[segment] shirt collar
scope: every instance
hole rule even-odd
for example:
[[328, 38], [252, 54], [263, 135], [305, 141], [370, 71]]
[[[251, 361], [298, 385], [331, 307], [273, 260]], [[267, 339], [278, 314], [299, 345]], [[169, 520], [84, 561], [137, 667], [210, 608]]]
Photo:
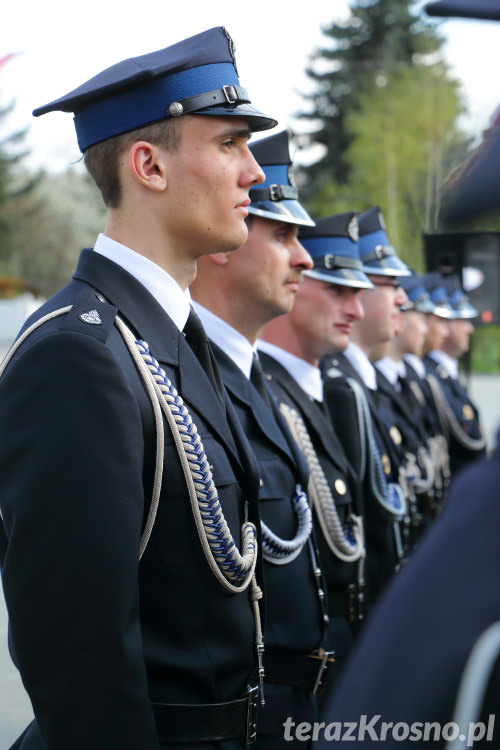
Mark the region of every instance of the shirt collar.
[[394, 386], [398, 383], [398, 379], [400, 375], [404, 376], [406, 372], [403, 362], [398, 362], [387, 356], [380, 358], [375, 364], [375, 367], [383, 374], [390, 383]]
[[347, 359], [357, 371], [366, 386], [371, 390], [377, 390], [376, 374], [375, 369], [362, 349], [358, 345], [351, 341], [350, 341], [347, 348], [344, 353]]
[[420, 378], [425, 378], [426, 372], [425, 365], [421, 358], [414, 354], [409, 353], [404, 355], [404, 358], [415, 371]]
[[108, 258], [128, 272], [148, 290], [173, 321], [179, 330], [183, 330], [189, 314], [191, 299], [189, 289], [183, 290], [175, 280], [158, 265], [139, 253], [112, 239], [103, 234], [99, 234], [94, 247], [94, 251]]
[[245, 337], [222, 319], [194, 300], [193, 305], [202, 322], [208, 337], [227, 354], [242, 371], [248, 379], [250, 377], [252, 362], [255, 349]]
[[278, 361], [290, 374], [311, 399], [321, 402], [323, 401], [323, 386], [320, 369], [313, 365], [283, 349], [263, 340], [258, 340], [257, 345], [258, 349], [268, 354]]
[[452, 358], [444, 352], [440, 350], [434, 350], [429, 352], [429, 356], [444, 367], [451, 377], [458, 380], [459, 374], [458, 360]]

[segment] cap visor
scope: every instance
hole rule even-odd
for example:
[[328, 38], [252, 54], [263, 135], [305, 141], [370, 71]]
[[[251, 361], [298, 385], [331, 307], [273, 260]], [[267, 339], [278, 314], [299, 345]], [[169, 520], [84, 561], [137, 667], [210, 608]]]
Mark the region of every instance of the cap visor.
[[274, 128], [278, 124], [277, 120], [261, 112], [249, 104], [243, 103], [233, 106], [218, 106], [192, 112], [192, 114], [211, 115], [222, 117], [226, 117], [231, 116], [245, 118], [248, 120], [252, 132], [262, 131]]
[[453, 309], [452, 319], [471, 319], [475, 318], [479, 316], [479, 311], [470, 304], [463, 304], [458, 307]]
[[332, 284], [354, 288], [363, 289], [373, 289], [374, 287], [368, 277], [361, 271], [350, 269], [337, 269], [332, 270], [324, 269], [318, 269], [303, 271], [303, 275]]
[[315, 226], [315, 222], [311, 218], [299, 202], [295, 200], [282, 200], [280, 201], [264, 201], [252, 202], [248, 208], [249, 213], [255, 215], [277, 221], [281, 221], [298, 225], [307, 226]]
[[383, 258], [363, 265], [363, 271], [367, 274], [374, 275], [391, 276], [395, 277], [400, 276], [410, 276], [411, 272], [404, 262], [394, 255], [390, 255]]
[[446, 304], [440, 304], [436, 305], [432, 311], [432, 314], [436, 316], [444, 319], [449, 320], [453, 318], [453, 309]]

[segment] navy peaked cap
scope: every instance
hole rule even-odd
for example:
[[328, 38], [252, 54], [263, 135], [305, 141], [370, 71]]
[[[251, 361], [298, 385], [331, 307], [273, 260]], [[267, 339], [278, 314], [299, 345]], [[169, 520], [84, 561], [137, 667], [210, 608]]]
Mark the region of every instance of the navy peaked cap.
[[374, 207], [358, 216], [359, 232], [359, 250], [365, 273], [376, 275], [391, 276], [406, 276], [411, 273], [406, 265], [396, 254], [387, 237], [383, 215], [379, 207]]
[[434, 312], [435, 306], [426, 290], [421, 276], [413, 270], [410, 276], [401, 277], [400, 284], [407, 296], [407, 302], [401, 308], [402, 311], [415, 311], [425, 313], [430, 313]]
[[456, 275], [449, 275], [444, 277], [444, 286], [448, 297], [448, 301], [453, 311], [451, 317], [453, 319], [459, 318], [464, 319], [471, 319], [479, 316], [479, 312], [470, 302], [462, 288], [459, 280]]
[[265, 181], [257, 187], [250, 189], [249, 194], [251, 202], [248, 208], [249, 213], [269, 219], [305, 226], [314, 226], [314, 222], [298, 200], [298, 191], [294, 184], [292, 172], [292, 161], [290, 156], [289, 139], [289, 132], [285, 130], [280, 132], [250, 143], [250, 149], [254, 157], [265, 173]]
[[428, 3], [425, 7], [425, 11], [429, 16], [442, 17], [458, 17], [487, 20], [495, 20], [500, 21], [500, 5], [498, 0], [437, 0], [439, 1]]
[[449, 302], [445, 286], [445, 280], [443, 275], [438, 271], [431, 271], [424, 275], [422, 279], [425, 288], [435, 306], [433, 314], [439, 317], [450, 319], [453, 317], [453, 311]]
[[247, 91], [240, 85], [236, 65], [233, 41], [224, 27], [215, 27], [164, 49], [120, 62], [108, 68], [69, 93], [33, 111], [35, 117], [54, 111], [73, 112], [79, 147], [82, 152], [92, 145], [108, 138], [184, 113], [199, 113], [207, 115], [246, 117], [252, 130], [265, 130], [273, 127], [278, 123], [252, 106]]
[[358, 243], [358, 224], [355, 211], [348, 212], [317, 219], [314, 227], [301, 228], [299, 232], [299, 239], [312, 257], [314, 265], [313, 269], [303, 272], [306, 276], [334, 284], [356, 288], [367, 288], [372, 289], [373, 285], [363, 271], [363, 267], [359, 256]]

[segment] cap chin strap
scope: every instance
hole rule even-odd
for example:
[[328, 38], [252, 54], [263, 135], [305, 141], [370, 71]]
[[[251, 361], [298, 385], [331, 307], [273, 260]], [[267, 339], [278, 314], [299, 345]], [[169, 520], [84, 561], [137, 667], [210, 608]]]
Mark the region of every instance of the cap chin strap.
[[199, 94], [177, 101], [171, 103], [167, 109], [166, 114], [175, 117], [180, 116], [186, 113], [194, 112], [212, 107], [221, 105], [225, 106], [229, 105], [234, 106], [244, 103], [252, 103], [245, 88], [240, 86], [231, 84], [222, 86], [222, 88]]
[[256, 202], [269, 200], [274, 202], [278, 202], [282, 200], [298, 200], [298, 192], [296, 188], [288, 185], [273, 184], [266, 188], [254, 188], [250, 190], [249, 196], [253, 202]]

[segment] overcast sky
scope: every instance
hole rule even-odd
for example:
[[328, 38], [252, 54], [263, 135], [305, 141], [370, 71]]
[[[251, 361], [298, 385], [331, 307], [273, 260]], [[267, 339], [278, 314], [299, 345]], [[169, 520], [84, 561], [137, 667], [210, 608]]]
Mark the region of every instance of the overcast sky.
[[[321, 28], [348, 14], [348, 0], [309, 0], [300, 4], [263, 0], [243, 4], [230, 0], [148, 0], [142, 4], [131, 0], [87, 0], [83, 3], [73, 3], [66, 0], [12, 0], [3, 9], [0, 30], [0, 58], [11, 52], [18, 54], [0, 69], [0, 107], [15, 100], [15, 111], [8, 119], [9, 131], [14, 127], [29, 127], [27, 143], [32, 152], [31, 163], [61, 169], [79, 157], [71, 115], [57, 112], [33, 119], [31, 110], [64, 94], [115, 62], [158, 49], [214, 26], [225, 25], [234, 39], [240, 80], [257, 106], [278, 119], [280, 129], [291, 125], [293, 114], [304, 105], [300, 93], [308, 90], [309, 83], [303, 72], [310, 54], [323, 40]], [[448, 41], [444, 56], [453, 67], [455, 76], [462, 81], [472, 115], [468, 128], [479, 135], [500, 100], [500, 85], [495, 85], [500, 64], [500, 23], [447, 19], [440, 26]]]

